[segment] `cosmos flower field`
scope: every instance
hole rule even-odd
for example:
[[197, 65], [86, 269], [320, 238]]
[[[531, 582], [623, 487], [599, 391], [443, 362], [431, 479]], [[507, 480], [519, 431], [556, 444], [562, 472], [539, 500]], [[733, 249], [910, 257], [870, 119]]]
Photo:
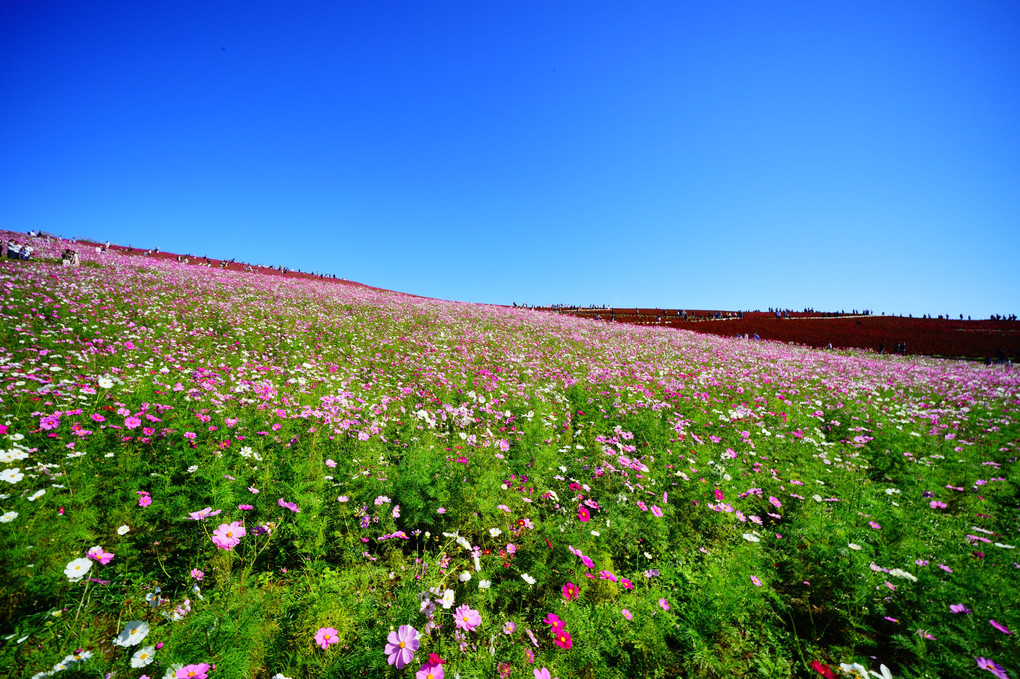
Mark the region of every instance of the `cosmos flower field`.
[[1020, 374], [1005, 367], [727, 339], [679, 330], [616, 325], [524, 310], [436, 301], [326, 281], [291, 279], [85, 250], [80, 269], [60, 267], [61, 242], [39, 243], [38, 260], [0, 262], [0, 675], [15, 677], [456, 677], [1020, 677], [1019, 428]]

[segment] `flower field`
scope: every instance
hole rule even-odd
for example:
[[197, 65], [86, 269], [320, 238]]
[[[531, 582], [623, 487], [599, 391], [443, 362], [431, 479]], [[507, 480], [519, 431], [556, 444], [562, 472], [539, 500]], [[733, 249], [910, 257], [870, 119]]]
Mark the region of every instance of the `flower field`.
[[0, 322], [0, 676], [235, 677], [788, 677], [799, 676], [1020, 677], [1020, 501], [1018, 468], [1020, 373], [996, 366], [735, 340], [672, 329], [604, 323], [529, 310], [435, 301], [312, 277], [284, 277], [85, 249], [81, 268], [60, 267], [62, 243], [38, 241], [37, 261], [2, 260]]

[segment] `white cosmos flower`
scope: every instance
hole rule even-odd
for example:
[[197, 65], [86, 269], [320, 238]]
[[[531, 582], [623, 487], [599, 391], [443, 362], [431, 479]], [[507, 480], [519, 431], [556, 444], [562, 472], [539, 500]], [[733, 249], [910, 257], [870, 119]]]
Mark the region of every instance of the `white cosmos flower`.
[[466, 582], [470, 580], [471, 578], [471, 573], [468, 571], [462, 571], [459, 576], [459, 580], [462, 582]]
[[453, 606], [454, 602], [455, 594], [452, 589], [446, 589], [443, 595], [440, 600], [440, 603], [444, 609], [449, 609]]
[[893, 576], [909, 580], [913, 582], [917, 582], [917, 578], [910, 573], [898, 568], [894, 568], [889, 571], [889, 574]]
[[487, 589], [491, 587], [491, 581], [482, 579], [484, 580], [480, 580], [478, 585], [479, 589]]
[[79, 558], [70, 562], [65, 568], [65, 574], [71, 582], [78, 582], [87, 574], [91, 567], [93, 562], [87, 558]]
[[524, 572], [521, 576], [529, 585], [533, 585], [536, 583], [536, 579]]
[[149, 626], [144, 621], [138, 620], [127, 622], [124, 630], [112, 641], [116, 645], [125, 647], [130, 646], [134, 646], [142, 642], [149, 632]]
[[154, 661], [154, 654], [155, 650], [154, 646], [147, 646], [137, 650], [131, 659], [131, 667], [136, 668], [144, 667], [150, 664]]
[[124, 535], [130, 531], [130, 527], [126, 525], [122, 525], [117, 529], [117, 533], [120, 535]]
[[28, 497], [27, 500], [33, 502], [41, 497], [46, 493], [46, 489], [40, 489]]
[[490, 528], [489, 530], [490, 536], [494, 538], [499, 536], [502, 532], [499, 528]]
[[112, 380], [106, 377], [100, 377], [97, 382], [99, 387], [105, 389], [109, 389], [113, 387], [114, 383]]
[[8, 523], [14, 520], [19, 515], [18, 512], [13, 511], [9, 511], [0, 516], [0, 523]]
[[6, 469], [0, 473], [0, 480], [2, 480], [12, 484], [16, 483], [24, 478], [24, 474], [20, 472], [20, 467], [15, 467]]
[[749, 533], [745, 533], [741, 535], [744, 539], [750, 542], [760, 542], [760, 538], [753, 534]]
[[849, 548], [853, 550], [858, 551], [862, 549], [863, 548], [859, 545], [855, 543], [849, 543]]

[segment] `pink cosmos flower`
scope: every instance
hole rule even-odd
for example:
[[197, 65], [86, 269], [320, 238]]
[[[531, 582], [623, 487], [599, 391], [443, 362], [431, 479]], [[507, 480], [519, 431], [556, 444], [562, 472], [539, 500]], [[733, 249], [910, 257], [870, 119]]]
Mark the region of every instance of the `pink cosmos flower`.
[[628, 579], [624, 578], [620, 578], [620, 582], [623, 586], [624, 588], [629, 589], [633, 589], [633, 585]]
[[548, 613], [546, 617], [543, 622], [549, 625], [554, 629], [565, 629], [565, 624], [558, 616], [553, 613]]
[[444, 679], [445, 675], [445, 672], [441, 664], [434, 664], [430, 662], [425, 662], [415, 674], [416, 679]]
[[670, 605], [666, 599], [662, 598], [660, 598], [658, 603], [663, 610], [666, 611], [670, 610]]
[[472, 631], [481, 624], [480, 613], [466, 605], [462, 605], [455, 610], [455, 623], [457, 628], [467, 631]]
[[633, 620], [633, 616], [631, 613], [628, 609], [622, 609], [622, 612], [623, 616], [629, 620]]
[[91, 548], [87, 551], [87, 557], [96, 561], [103, 565], [108, 564], [114, 557], [114, 553], [107, 553], [98, 545]]
[[204, 572], [200, 570], [196, 569], [191, 569], [190, 575], [198, 581], [202, 581], [204, 576]]
[[595, 564], [587, 555], [579, 554], [580, 558], [583, 564], [588, 568], [594, 568]]
[[240, 522], [234, 521], [229, 524], [223, 523], [214, 531], [211, 538], [214, 544], [219, 548], [231, 551], [236, 545], [240, 543], [240, 538], [246, 535], [246, 530]]
[[936, 500], [932, 500], [928, 505], [933, 509], [945, 509], [947, 506], [947, 504], [941, 501]]
[[588, 509], [583, 505], [579, 505], [577, 514], [580, 521], [583, 522], [588, 522], [590, 519], [590, 513]]
[[989, 620], [989, 623], [995, 628], [1003, 633], [1008, 635], [1013, 634], [1008, 628], [994, 620]]
[[195, 520], [203, 520], [206, 518], [220, 514], [223, 511], [219, 509], [213, 511], [210, 506], [205, 508], [194, 512], [189, 512], [188, 518]]
[[506, 546], [506, 551], [507, 553], [512, 555], [512, 554], [516, 553], [517, 549], [515, 545], [512, 543], [508, 543]]
[[600, 571], [600, 579], [604, 579], [613, 582], [617, 582], [617, 577], [611, 572], [607, 570]]
[[643, 511], [647, 511], [647, 505], [643, 502], [641, 501], [637, 501], [636, 505]]
[[757, 576], [751, 575], [750, 578], [754, 585], [759, 587], [763, 586], [761, 581]]
[[327, 649], [332, 644], [339, 642], [338, 632], [335, 628], [329, 627], [325, 627], [323, 628], [319, 628], [315, 636], [315, 643], [323, 649]]
[[1003, 667], [992, 660], [981, 657], [975, 657], [978, 667], [992, 672], [998, 679], [1009, 679], [1009, 676]]
[[579, 588], [574, 584], [569, 582], [562, 587], [562, 595], [567, 601], [571, 601], [578, 598], [579, 594]]
[[138, 502], [138, 506], [143, 508], [151, 505], [152, 501], [151, 497], [147, 493], [140, 496]]
[[209, 668], [209, 663], [201, 663], [199, 664], [192, 664], [186, 665], [176, 671], [174, 675], [175, 679], [207, 679]]
[[415, 651], [419, 648], [418, 633], [416, 629], [408, 625], [401, 625], [397, 631], [391, 631], [387, 637], [388, 641], [383, 651], [388, 655], [388, 664], [395, 665], [397, 669], [401, 669], [413, 659]]
[[299, 508], [295, 503], [291, 502], [287, 502], [282, 499], [284, 498], [278, 498], [278, 505], [282, 507], [286, 508], [296, 513], [300, 513], [301, 510]]
[[249, 504], [238, 504], [238, 509], [242, 511], [248, 511], [253, 509], [253, 506]]
[[653, 505], [652, 504], [651, 509], [652, 514], [656, 517], [662, 517], [663, 513], [661, 509], [657, 505]]
[[132, 429], [136, 428], [141, 425], [141, 421], [138, 417], [130, 416], [125, 419], [124, 425], [126, 429]]
[[542, 669], [534, 669], [533, 672], [534, 679], [552, 679], [550, 671], [545, 667], [540, 668]]
[[561, 648], [566, 649], [570, 649], [572, 646], [572, 639], [569, 633], [562, 629], [554, 629], [554, 643]]
[[869, 526], [874, 529], [879, 530], [881, 529], [881, 525], [874, 521], [869, 521]]
[[256, 488], [252, 486], [249, 486], [248, 489], [252, 494], [259, 494], [260, 491]]
[[331, 459], [327, 459], [325, 462], [326, 466], [331, 467], [329, 468], [334, 468], [336, 467], [336, 463], [335, 461]]
[[91, 414], [91, 419], [96, 422], [100, 422], [100, 423], [105, 421], [105, 417], [103, 415], [99, 414]]

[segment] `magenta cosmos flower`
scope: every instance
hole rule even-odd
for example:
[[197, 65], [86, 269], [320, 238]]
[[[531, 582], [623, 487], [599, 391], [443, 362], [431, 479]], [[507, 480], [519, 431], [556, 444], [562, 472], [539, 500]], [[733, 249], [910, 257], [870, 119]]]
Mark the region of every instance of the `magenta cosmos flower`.
[[339, 642], [338, 632], [335, 628], [329, 627], [325, 627], [318, 630], [315, 636], [315, 643], [323, 649], [327, 649], [329, 645]]
[[556, 614], [552, 613], [548, 613], [546, 617], [543, 621], [554, 629], [565, 629], [565, 624]]
[[246, 530], [240, 522], [235, 521], [228, 524], [222, 524], [213, 533], [211, 538], [214, 544], [219, 548], [229, 551], [234, 547], [240, 543], [240, 538], [246, 535]]
[[990, 619], [989, 622], [993, 627], [1007, 635], [1012, 634], [1012, 632], [1005, 626], [998, 622], [993, 619]]
[[578, 505], [578, 517], [581, 522], [588, 522], [590, 519], [590, 513], [588, 509], [582, 505]]
[[87, 557], [96, 561], [104, 565], [108, 564], [114, 557], [114, 554], [105, 552], [99, 545], [90, 548], [87, 552]]
[[401, 625], [396, 632], [391, 631], [388, 636], [388, 642], [385, 647], [384, 651], [388, 656], [388, 664], [395, 665], [397, 669], [401, 669], [413, 659], [415, 651], [419, 648], [418, 633], [416, 629], [408, 625]]
[[573, 583], [568, 583], [562, 587], [562, 595], [567, 601], [571, 601], [578, 598], [579, 594], [579, 590], [578, 586]]
[[455, 610], [455, 623], [457, 628], [467, 631], [472, 631], [481, 624], [480, 613], [466, 605], [462, 605]]
[[553, 628], [554, 634], [554, 643], [561, 648], [566, 649], [570, 649], [572, 646], [572, 639], [570, 634], [561, 628]]
[[991, 672], [1000, 679], [1009, 679], [1009, 676], [1003, 667], [992, 660], [981, 657], [975, 657], [975, 659], [979, 668], [987, 670]]

